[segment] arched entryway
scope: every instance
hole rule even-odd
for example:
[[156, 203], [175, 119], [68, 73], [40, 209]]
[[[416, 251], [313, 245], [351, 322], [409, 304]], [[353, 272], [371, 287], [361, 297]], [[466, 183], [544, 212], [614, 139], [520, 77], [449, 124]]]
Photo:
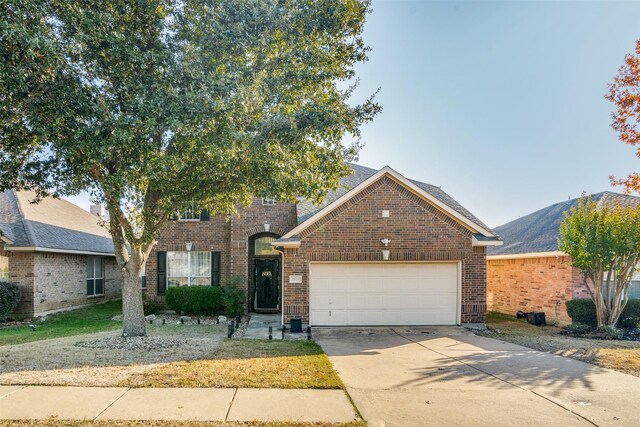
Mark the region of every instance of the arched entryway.
[[251, 310], [256, 312], [269, 313], [275, 313], [280, 311], [281, 278], [282, 264], [281, 254], [272, 248], [271, 243], [281, 236], [274, 233], [263, 232], [250, 236], [248, 240], [249, 246], [249, 257], [248, 261], [249, 269], [249, 299]]

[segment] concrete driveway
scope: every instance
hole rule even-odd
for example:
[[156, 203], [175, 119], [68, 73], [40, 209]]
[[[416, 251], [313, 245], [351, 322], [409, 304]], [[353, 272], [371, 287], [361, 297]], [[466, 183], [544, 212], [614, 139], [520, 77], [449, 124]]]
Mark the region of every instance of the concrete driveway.
[[317, 328], [313, 336], [329, 356], [361, 414], [373, 426], [486, 426], [591, 426], [640, 426], [640, 378], [601, 368], [578, 361], [475, 335], [460, 327], [431, 327], [425, 328], [396, 327], [388, 328]]

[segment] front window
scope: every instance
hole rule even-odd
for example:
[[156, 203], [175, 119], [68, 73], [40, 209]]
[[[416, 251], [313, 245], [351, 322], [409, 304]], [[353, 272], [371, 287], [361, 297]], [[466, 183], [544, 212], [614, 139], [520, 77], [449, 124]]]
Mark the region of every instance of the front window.
[[90, 296], [103, 295], [104, 293], [103, 287], [104, 281], [104, 277], [103, 258], [99, 256], [87, 256], [87, 295]]
[[273, 198], [262, 198], [261, 201], [262, 201], [262, 205], [274, 205], [276, 204], [276, 200]]
[[274, 237], [264, 236], [266, 237], [260, 237], [255, 240], [255, 256], [275, 255], [279, 255], [279, 251], [275, 250], [271, 243], [277, 239]]
[[167, 266], [168, 286], [211, 286], [211, 252], [167, 252]]
[[5, 256], [0, 256], [0, 282], [8, 282], [9, 280], [9, 258]]
[[145, 290], [147, 289], [146, 272], [146, 264], [143, 264], [142, 268], [141, 281], [141, 287], [144, 291]]

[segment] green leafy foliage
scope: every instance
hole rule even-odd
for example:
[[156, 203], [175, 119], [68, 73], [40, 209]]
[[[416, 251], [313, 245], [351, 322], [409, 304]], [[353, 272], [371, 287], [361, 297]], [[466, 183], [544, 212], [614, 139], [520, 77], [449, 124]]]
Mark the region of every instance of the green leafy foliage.
[[618, 318], [617, 326], [623, 328], [631, 328], [640, 327], [640, 299], [629, 299], [627, 303], [621, 314], [619, 320]]
[[177, 208], [194, 201], [212, 214], [232, 214], [238, 205], [251, 203], [251, 196], [268, 196], [293, 201], [299, 195], [320, 202], [328, 190], [337, 188], [340, 178], [351, 172], [345, 162], [355, 158], [360, 147], [360, 128], [381, 110], [371, 97], [358, 106], [349, 102], [356, 84], [354, 66], [367, 59], [368, 49], [361, 37], [369, 0], [285, 0], [276, 2], [227, 0], [207, 1], [151, 0], [137, 3], [111, 0], [7, 0], [0, 3], [0, 188], [34, 189], [40, 194], [69, 195], [85, 190], [107, 205], [116, 258], [123, 275], [124, 332], [129, 336], [144, 335], [143, 303], [138, 279], [160, 229]]
[[221, 286], [223, 290], [223, 301], [222, 299], [225, 314], [232, 317], [243, 314], [245, 310], [244, 303], [246, 301], [245, 294], [243, 287], [243, 283], [246, 279], [240, 276], [226, 276], [221, 279]]
[[217, 314], [222, 312], [224, 308], [223, 299], [224, 292], [222, 288], [218, 287], [204, 286], [194, 286], [190, 287], [172, 287], [168, 288], [165, 296], [165, 300], [168, 308], [178, 313], [191, 314]]
[[15, 283], [7, 282], [0, 282], [0, 321], [5, 320], [10, 313], [17, 307], [20, 302], [21, 298], [21, 291], [19, 285]]
[[602, 331], [605, 335], [607, 339], [622, 339], [624, 335], [622, 330], [618, 328], [615, 326], [610, 325], [606, 325], [602, 327]]
[[[579, 336], [583, 336], [588, 334], [594, 331], [595, 327], [584, 323], [577, 323], [575, 322], [567, 326], [563, 329], [570, 335]], [[594, 312], [595, 315], [595, 309]]]
[[624, 206], [604, 203], [598, 204], [590, 199], [585, 200], [581, 198], [577, 207], [569, 211], [560, 225], [559, 249], [572, 257], [572, 265], [580, 269], [596, 306], [596, 321], [599, 328], [605, 325], [615, 325], [626, 304], [628, 291], [633, 276], [640, 261], [640, 205], [632, 206]]
[[567, 314], [572, 320], [573, 324], [578, 324], [587, 325], [593, 328], [597, 327], [597, 324], [595, 304], [592, 299], [574, 299], [572, 300], [566, 301]]
[[[575, 299], [566, 302], [567, 312], [573, 323], [587, 325], [593, 329], [597, 326], [597, 320], [595, 304], [592, 299]], [[616, 326], [622, 328], [632, 328], [637, 327], [640, 323], [640, 299], [630, 299], [625, 306], [617, 322]]]
[[148, 297], [145, 293], [143, 296], [143, 300], [144, 314], [147, 315], [156, 314], [164, 308], [164, 304]]

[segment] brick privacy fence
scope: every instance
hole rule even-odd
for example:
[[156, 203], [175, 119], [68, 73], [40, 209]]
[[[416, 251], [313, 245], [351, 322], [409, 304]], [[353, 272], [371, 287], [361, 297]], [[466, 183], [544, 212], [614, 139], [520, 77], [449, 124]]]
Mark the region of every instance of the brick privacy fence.
[[[485, 323], [486, 305], [485, 293], [486, 275], [486, 252], [484, 247], [472, 247], [471, 232], [450, 217], [388, 177], [374, 183], [343, 205], [302, 232], [300, 249], [286, 249], [284, 271], [285, 279], [291, 275], [302, 275], [302, 284], [287, 284], [285, 291], [285, 323], [296, 317], [301, 317], [305, 323], [309, 321], [309, 261], [382, 261], [380, 239], [390, 238], [390, 261], [462, 261], [462, 323]], [[382, 218], [380, 210], [390, 210], [390, 218]]]
[[516, 311], [540, 311], [545, 312], [547, 322], [552, 322], [556, 320], [561, 324], [571, 323], [566, 311], [566, 301], [576, 298], [591, 298], [584, 285], [580, 270], [569, 265], [571, 257], [565, 256], [524, 258], [516, 259], [491, 259], [487, 261], [487, 309], [515, 316]]

